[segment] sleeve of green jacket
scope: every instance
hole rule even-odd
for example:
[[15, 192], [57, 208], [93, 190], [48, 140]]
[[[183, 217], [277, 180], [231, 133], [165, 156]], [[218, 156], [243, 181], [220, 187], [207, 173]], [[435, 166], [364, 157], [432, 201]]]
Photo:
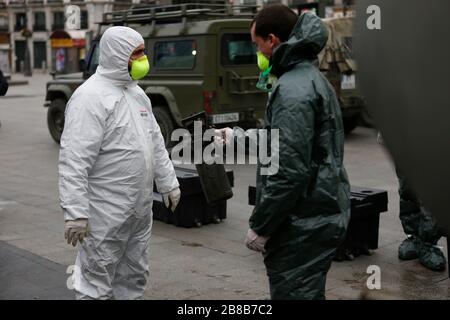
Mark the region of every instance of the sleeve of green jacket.
[[307, 95], [301, 95], [289, 86], [284, 88], [280, 86], [274, 91], [269, 108], [271, 129], [279, 129], [279, 169], [276, 174], [265, 176], [265, 182], [260, 187], [260, 199], [250, 219], [250, 226], [258, 235], [269, 236], [275, 232], [280, 225], [294, 209], [300, 198], [305, 198], [310, 178], [310, 165], [314, 134], [314, 105]]

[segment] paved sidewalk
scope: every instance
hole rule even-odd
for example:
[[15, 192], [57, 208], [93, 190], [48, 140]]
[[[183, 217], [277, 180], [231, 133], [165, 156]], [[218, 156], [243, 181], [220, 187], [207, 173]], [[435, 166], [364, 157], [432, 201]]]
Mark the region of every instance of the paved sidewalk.
[[21, 249], [0, 240], [0, 299], [21, 299], [66, 300], [74, 298], [74, 294], [65, 286], [68, 275], [65, 274], [66, 267]]
[[[0, 222], [0, 299], [69, 299], [74, 296], [66, 287], [66, 268], [75, 262], [76, 249], [64, 242], [64, 222], [58, 198], [58, 157], [59, 147], [50, 137], [47, 127], [47, 109], [43, 107], [45, 100], [45, 85], [51, 76], [37, 73], [28, 78], [29, 86], [12, 86], [5, 97], [0, 97]], [[181, 228], [155, 221], [149, 250], [150, 258], [150, 282], [144, 297], [148, 299], [265, 299], [269, 296], [268, 282], [262, 256], [247, 249], [243, 243], [248, 227], [248, 220], [253, 208], [248, 205], [247, 186], [255, 184], [255, 165], [234, 165], [235, 185], [233, 189], [234, 197], [227, 202], [227, 218], [221, 223], [191, 229]], [[372, 256], [361, 256], [352, 261], [333, 263], [328, 275], [326, 295], [328, 299], [358, 299], [365, 295], [370, 299], [450, 299], [450, 282], [447, 272], [434, 272], [427, 270], [417, 260], [403, 261], [398, 260], [398, 247], [405, 237], [398, 215], [398, 182], [390, 156], [376, 141], [376, 131], [358, 126], [353, 133], [346, 137], [345, 150], [345, 163], [352, 185], [387, 190], [389, 195], [389, 211], [381, 214], [378, 250], [373, 251]], [[367, 294], [368, 266], [377, 265], [381, 271], [381, 290], [372, 290]], [[446, 241], [443, 237], [439, 243], [447, 254]]]

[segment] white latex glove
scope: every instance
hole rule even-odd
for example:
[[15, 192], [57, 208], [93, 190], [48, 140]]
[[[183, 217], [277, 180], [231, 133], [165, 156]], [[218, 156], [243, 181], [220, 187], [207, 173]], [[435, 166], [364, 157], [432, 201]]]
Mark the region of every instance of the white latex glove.
[[88, 219], [81, 218], [83, 219], [70, 220], [66, 220], [65, 223], [65, 239], [67, 239], [67, 243], [76, 246], [77, 242], [77, 241], [82, 242], [84, 238], [88, 235]]
[[227, 128], [217, 129], [215, 131], [214, 143], [220, 146], [222, 146], [226, 144], [230, 144], [233, 140], [233, 129], [232, 129], [228, 127]]
[[167, 193], [163, 194], [163, 199], [166, 207], [170, 209], [173, 213], [174, 212], [180, 200], [181, 196], [181, 192], [179, 188], [177, 188]]
[[270, 237], [265, 237], [257, 235], [252, 229], [249, 229], [247, 233], [246, 239], [245, 242], [246, 246], [251, 250], [252, 250], [256, 251], [265, 253], [265, 245], [269, 238]]

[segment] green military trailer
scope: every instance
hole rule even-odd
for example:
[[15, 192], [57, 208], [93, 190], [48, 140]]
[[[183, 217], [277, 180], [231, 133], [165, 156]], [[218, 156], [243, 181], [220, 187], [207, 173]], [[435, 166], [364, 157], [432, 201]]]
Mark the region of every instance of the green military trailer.
[[[262, 127], [268, 94], [256, 88], [259, 76], [256, 60], [256, 54], [249, 31], [251, 21], [256, 12], [257, 6], [237, 6], [210, 4], [183, 4], [166, 6], [135, 6], [127, 10], [105, 13], [90, 48], [85, 65], [85, 72], [72, 74], [55, 76], [53, 80], [48, 82], [45, 103], [48, 108], [47, 119], [49, 131], [54, 140], [59, 142], [63, 130], [65, 106], [75, 89], [94, 73], [98, 65], [99, 53], [99, 41], [106, 28], [115, 25], [124, 25], [133, 28], [143, 36], [150, 63], [150, 73], [138, 83], [151, 99], [155, 117], [160, 127], [167, 146], [171, 144], [170, 138], [172, 130], [182, 126], [181, 119], [204, 110], [215, 127], [238, 126], [244, 129]], [[320, 57], [320, 67], [335, 87], [342, 107], [346, 132], [353, 130], [359, 118], [361, 101], [352, 81], [355, 69], [348, 48], [348, 41], [351, 37], [351, 30], [346, 23], [325, 20], [330, 32], [330, 38], [326, 47]]]
[[198, 5], [183, 4], [157, 7], [135, 7], [128, 10], [106, 13], [95, 38], [91, 45], [84, 73], [57, 76], [47, 84], [46, 105], [48, 109], [48, 125], [51, 135], [55, 141], [59, 142], [64, 124], [64, 112], [66, 103], [76, 88], [95, 72], [99, 57], [99, 39], [106, 28], [113, 25], [126, 25], [136, 30], [143, 36], [150, 63], [150, 73], [138, 83], [151, 100], [155, 117], [160, 127], [167, 145], [169, 145], [171, 132], [178, 127], [182, 127], [181, 119], [204, 110], [216, 127], [237, 126], [245, 129], [262, 127], [267, 94], [255, 88], [259, 75], [256, 60], [255, 48], [252, 44], [249, 29], [253, 13], [240, 12], [243, 9], [248, 10], [252, 7], [247, 7], [202, 4]]

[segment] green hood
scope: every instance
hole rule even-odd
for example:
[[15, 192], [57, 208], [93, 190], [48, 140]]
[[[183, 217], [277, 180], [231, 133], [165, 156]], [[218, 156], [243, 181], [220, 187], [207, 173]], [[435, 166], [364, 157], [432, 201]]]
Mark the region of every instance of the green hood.
[[327, 43], [328, 37], [328, 32], [325, 26], [319, 17], [311, 13], [307, 12], [300, 16], [288, 40], [276, 48], [272, 57], [272, 73], [279, 76], [299, 63], [305, 60], [315, 60], [317, 56]]

